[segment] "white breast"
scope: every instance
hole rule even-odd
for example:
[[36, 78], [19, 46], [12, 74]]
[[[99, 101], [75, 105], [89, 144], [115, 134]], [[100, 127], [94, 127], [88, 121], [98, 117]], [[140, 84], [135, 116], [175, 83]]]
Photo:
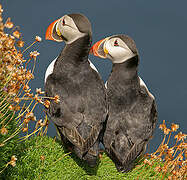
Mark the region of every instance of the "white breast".
[[107, 90], [107, 80], [105, 83], [105, 87]]
[[97, 69], [94, 65], [95, 64], [91, 64], [93, 63], [88, 59], [89, 63], [90, 63], [90, 67], [98, 73], [99, 73]]
[[56, 57], [50, 64], [47, 68], [45, 75], [45, 83], [46, 81], [48, 76], [53, 73], [54, 65], [57, 59]]
[[140, 82], [140, 86], [146, 87], [145, 88], [148, 94], [151, 98], [156, 99], [154, 97], [149, 91], [146, 85], [143, 80], [139, 77]]
[[[50, 64], [47, 68], [45, 75], [45, 83], [46, 81], [48, 76], [53, 73], [54, 65], [57, 59], [56, 57]], [[96, 67], [95, 67], [93, 63], [92, 65], [92, 62], [88, 59], [90, 66], [90, 67], [98, 73], [98, 71]]]

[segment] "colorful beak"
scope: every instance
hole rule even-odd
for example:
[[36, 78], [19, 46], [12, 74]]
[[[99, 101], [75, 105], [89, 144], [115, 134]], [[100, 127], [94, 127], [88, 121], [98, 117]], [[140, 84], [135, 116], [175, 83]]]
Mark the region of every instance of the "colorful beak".
[[62, 37], [60, 35], [59, 37], [59, 32], [56, 31], [56, 26], [58, 22], [60, 19], [59, 19], [57, 20], [56, 20], [52, 23], [51, 23], [47, 29], [46, 34], [45, 36], [46, 40], [51, 40], [59, 42], [63, 41]]
[[97, 56], [102, 58], [106, 58], [106, 57], [108, 53], [107, 49], [104, 47], [104, 44], [107, 39], [106, 37], [105, 39], [103, 39], [95, 43], [90, 50], [90, 54], [94, 54], [92, 55]]

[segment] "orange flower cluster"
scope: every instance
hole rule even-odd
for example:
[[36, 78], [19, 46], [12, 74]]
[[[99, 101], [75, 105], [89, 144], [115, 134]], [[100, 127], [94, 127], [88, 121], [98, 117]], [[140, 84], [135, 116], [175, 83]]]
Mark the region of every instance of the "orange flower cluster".
[[8, 134], [8, 130], [4, 127], [2, 127], [1, 130], [0, 130], [2, 135], [4, 135]]
[[[165, 135], [162, 142], [159, 147], [155, 152], [151, 154], [147, 154], [146, 157], [147, 159], [144, 160], [144, 164], [151, 166], [155, 165], [153, 164], [158, 164], [155, 168], [155, 173], [156, 171], [158, 175], [159, 173], [162, 180], [163, 179], [167, 178], [168, 180], [172, 179], [173, 180], [182, 180], [186, 178], [187, 178], [187, 159], [186, 161], [187, 155], [187, 144], [185, 141], [185, 139], [187, 135], [181, 132], [175, 135], [171, 133], [176, 132], [179, 127], [179, 125], [175, 124], [172, 123], [170, 128], [166, 128], [165, 120], [163, 120], [163, 122], [159, 127], [164, 133]], [[176, 140], [175, 144], [171, 147], [170, 148], [169, 142], [172, 135]], [[158, 165], [160, 164], [159, 161], [163, 165]]]
[[12, 165], [14, 168], [16, 165], [16, 161], [17, 159], [15, 155], [14, 154], [11, 158], [10, 162], [8, 164]]
[[[23, 50], [22, 49], [25, 43], [22, 39], [22, 35], [19, 28], [14, 24], [9, 17], [4, 24], [3, 22], [2, 14], [3, 10], [1, 4], [0, 7], [0, 99], [0, 134], [5, 135], [8, 133], [8, 129], [5, 127], [8, 125], [7, 121], [10, 122], [6, 118], [9, 112], [10, 111], [15, 112], [12, 116], [12, 120], [15, 113], [17, 115], [16, 119], [23, 124], [21, 128], [22, 132], [28, 132], [29, 122], [34, 121], [38, 129], [49, 124], [47, 123], [41, 123], [40, 120], [37, 121], [34, 115], [34, 109], [38, 103], [43, 104], [46, 108], [50, 108], [50, 100], [54, 100], [55, 104], [59, 102], [59, 96], [57, 95], [54, 97], [44, 97], [44, 93], [41, 88], [37, 88], [35, 94], [31, 93], [31, 89], [29, 83], [34, 77], [34, 69], [36, 61], [36, 58], [41, 54], [37, 51], [32, 51], [27, 55], [28, 59], [24, 58], [23, 53], [26, 53], [28, 49], [32, 47], [34, 44], [42, 41], [41, 37], [37, 36], [34, 38], [34, 42]], [[27, 64], [32, 63], [29, 67], [33, 66], [32, 70], [28, 69]], [[11, 31], [10, 35], [4, 32], [10, 29]], [[33, 108], [30, 111], [29, 108]], [[37, 132], [37, 129], [33, 130]], [[5, 112], [5, 108], [7, 111]]]
[[41, 161], [44, 161], [45, 160], [45, 156], [41, 155], [40, 157]]

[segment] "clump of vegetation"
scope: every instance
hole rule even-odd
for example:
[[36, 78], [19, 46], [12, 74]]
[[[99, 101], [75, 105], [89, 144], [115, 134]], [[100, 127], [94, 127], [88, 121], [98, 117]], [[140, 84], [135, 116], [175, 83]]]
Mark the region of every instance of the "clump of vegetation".
[[[24, 49], [24, 42], [22, 39], [22, 35], [19, 30], [20, 28], [14, 25], [10, 18], [7, 19], [5, 23], [3, 23], [2, 13], [3, 11], [1, 4], [0, 7], [0, 158], [0, 174], [10, 165], [15, 166], [17, 158], [13, 151], [17, 145], [20, 132], [22, 132], [22, 139], [25, 139], [37, 132], [44, 133], [47, 131], [48, 122], [46, 117], [43, 121], [41, 120], [37, 120], [34, 114], [34, 109], [38, 103], [42, 104], [47, 107], [49, 107], [50, 102], [43, 96], [44, 92], [40, 88], [36, 89], [36, 93], [34, 95], [31, 91], [31, 88], [29, 87], [29, 83], [34, 77], [34, 71], [36, 62], [36, 58], [40, 53], [36, 51], [30, 52], [28, 58], [24, 58], [23, 54], [27, 53], [28, 49], [36, 43], [41, 41], [40, 37], [36, 35], [34, 42], [29, 46]], [[35, 122], [35, 129], [29, 134], [29, 129], [31, 122]], [[53, 98], [57, 103], [58, 99], [58, 96]], [[41, 131], [44, 126], [45, 130]]]
[[85, 179], [91, 179], [89, 180], [100, 179], [106, 180], [113, 179], [124, 179], [122, 178], [135, 179], [139, 173], [135, 170], [130, 173], [124, 174], [117, 172], [114, 164], [107, 155], [103, 152], [101, 157], [100, 162], [97, 167], [91, 168], [84, 163], [83, 161], [79, 160], [75, 154], [68, 152], [66, 148], [62, 146], [59, 142], [54, 139], [44, 136], [42, 137], [36, 137], [29, 139], [31, 140], [26, 140], [25, 144], [26, 146], [20, 148], [21, 151], [24, 151], [24, 154], [18, 159], [16, 167], [6, 175], [11, 179], [65, 179], [63, 180], [70, 179], [78, 179], [76, 180]]
[[[164, 132], [164, 137], [160, 145], [157, 150], [153, 153], [146, 155], [150, 159], [145, 159], [144, 162], [147, 165], [151, 167], [156, 164], [158, 165], [154, 168], [156, 173], [160, 179], [164, 179], [166, 177], [170, 180], [175, 180], [175, 179], [179, 180], [181, 179], [182, 180], [187, 178], [187, 159], [186, 161], [187, 155], [187, 144], [185, 141], [187, 135], [180, 132], [179, 133], [174, 135], [173, 133], [176, 132], [179, 127], [179, 125], [175, 124], [172, 123], [171, 127], [169, 128], [166, 127], [165, 120], [162, 121], [164, 122], [160, 125], [160, 129]], [[176, 139], [176, 140], [173, 146], [170, 146], [170, 140], [172, 136]], [[159, 163], [162, 162], [161, 164]]]
[[[158, 149], [153, 153], [147, 154], [136, 162], [135, 168], [131, 171], [127, 173], [123, 173], [117, 172], [114, 164], [111, 160], [105, 153], [101, 152], [100, 155], [100, 159], [97, 167], [91, 168], [85, 163], [75, 156], [76, 155], [68, 151], [58, 140], [45, 136], [35, 136], [21, 144], [18, 149], [22, 152], [18, 158], [17, 165], [9, 172], [5, 178], [16, 179], [77, 179], [94, 180], [100, 179], [104, 180], [117, 179], [130, 179], [128, 180], [137, 179], [167, 179], [182, 180], [187, 178], [187, 174], [186, 157], [186, 151], [187, 147], [184, 141], [186, 135], [181, 132], [172, 136], [172, 133], [178, 129], [178, 125], [174, 124], [171, 125], [171, 129], [166, 128], [165, 122], [159, 126], [165, 133], [163, 140]], [[169, 147], [169, 142], [171, 137], [175, 138], [176, 142], [173, 146]]]

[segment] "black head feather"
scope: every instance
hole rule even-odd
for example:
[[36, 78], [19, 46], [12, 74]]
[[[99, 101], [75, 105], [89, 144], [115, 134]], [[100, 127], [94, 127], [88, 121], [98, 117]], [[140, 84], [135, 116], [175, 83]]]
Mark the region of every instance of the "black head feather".
[[85, 33], [91, 36], [92, 35], [91, 24], [87, 17], [83, 16], [85, 15], [79, 14], [68, 14], [69, 17], [71, 17], [76, 25], [80, 32]]

